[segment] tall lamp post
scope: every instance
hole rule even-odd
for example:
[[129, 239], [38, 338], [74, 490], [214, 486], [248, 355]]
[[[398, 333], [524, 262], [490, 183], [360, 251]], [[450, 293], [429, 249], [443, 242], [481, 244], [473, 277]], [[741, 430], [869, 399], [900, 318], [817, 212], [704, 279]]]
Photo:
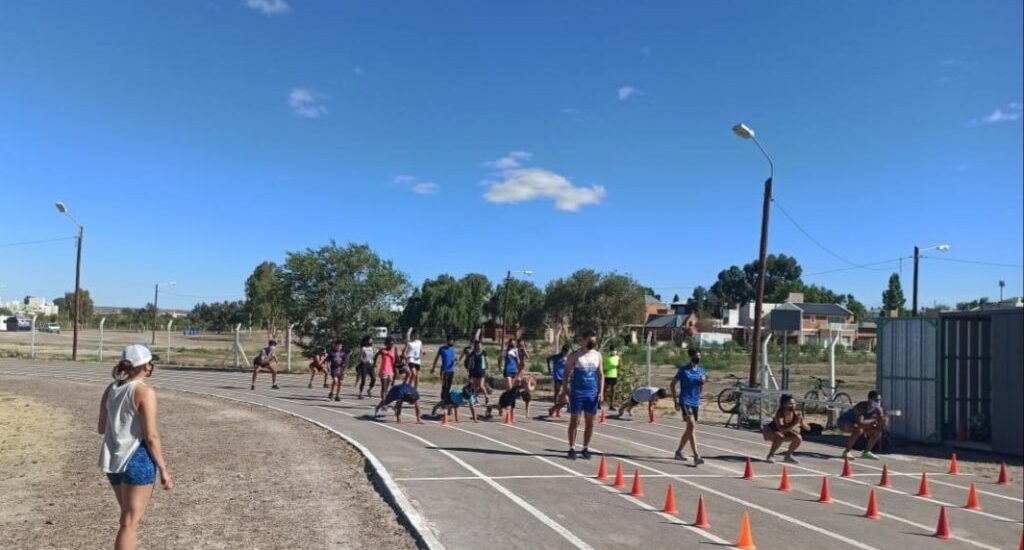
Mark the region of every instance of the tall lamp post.
[[752, 140], [767, 160], [770, 168], [770, 174], [764, 185], [764, 193], [758, 265], [758, 279], [753, 325], [751, 361], [748, 382], [751, 387], [757, 386], [760, 357], [761, 322], [764, 298], [766, 262], [769, 216], [774, 172], [774, 164], [771, 158], [757, 139], [753, 130], [744, 124], [738, 124], [733, 127], [733, 132], [741, 138]]
[[504, 345], [506, 330], [507, 319], [506, 315], [508, 304], [510, 287], [510, 283], [512, 278], [512, 274], [523, 274], [529, 276], [533, 274], [532, 270], [526, 269], [524, 270], [508, 270], [507, 273], [505, 283], [505, 290], [502, 311], [502, 324], [501, 337], [499, 341], [500, 345]]
[[920, 253], [932, 250], [945, 251], [949, 250], [950, 246], [949, 244], [940, 244], [928, 247], [922, 248], [915, 246], [913, 257], [914, 262], [913, 283], [912, 316], [918, 316], [918, 283], [919, 263]]
[[[152, 336], [151, 345], [155, 345], [155, 332], [157, 324], [158, 314], [158, 303], [159, 287], [159, 283], [155, 283], [154, 300], [154, 309], [152, 331]], [[167, 286], [175, 286], [176, 282], [171, 282], [167, 283]]]
[[84, 232], [84, 228], [70, 212], [63, 202], [56, 202], [55, 206], [58, 212], [66, 215], [78, 228], [77, 242], [74, 303], [75, 307], [73, 323], [73, 337], [72, 360], [77, 360], [78, 337], [80, 314], [80, 281], [81, 263], [82, 245]]

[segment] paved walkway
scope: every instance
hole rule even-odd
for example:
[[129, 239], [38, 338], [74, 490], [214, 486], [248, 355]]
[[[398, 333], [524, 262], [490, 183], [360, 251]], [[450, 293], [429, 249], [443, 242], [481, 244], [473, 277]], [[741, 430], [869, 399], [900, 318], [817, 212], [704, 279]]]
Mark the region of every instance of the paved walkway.
[[[525, 549], [674, 547], [729, 546], [736, 542], [742, 513], [749, 512], [755, 542], [760, 549], [820, 548], [898, 549], [965, 548], [1004, 550], [1016, 548], [1021, 541], [1024, 491], [1019, 479], [1007, 487], [977, 480], [983, 511], [963, 509], [971, 476], [949, 476], [942, 472], [928, 472], [933, 497], [915, 497], [921, 473], [911, 457], [887, 456], [880, 461], [855, 460], [853, 478], [838, 477], [842, 467], [835, 448], [806, 442], [798, 453], [799, 465], [788, 465], [793, 491], [777, 491], [782, 466], [760, 462], [768, 450], [760, 434], [701, 424], [697, 438], [707, 463], [697, 468], [670, 458], [682, 430], [678, 420], [649, 425], [640, 413], [631, 420], [609, 419], [606, 425], [597, 426], [592, 448], [607, 455], [610, 475], [620, 463], [627, 474], [627, 491], [594, 479], [600, 459], [570, 461], [565, 457], [567, 418], [521, 420], [509, 426], [499, 420], [471, 423], [467, 412], [461, 423], [444, 426], [430, 419], [423, 425], [409, 423], [395, 424], [393, 413], [381, 421], [369, 418], [376, 400], [358, 400], [350, 386], [339, 402], [327, 401], [324, 388], [306, 389], [307, 377], [281, 376], [281, 390], [269, 390], [269, 375], [261, 374], [257, 391], [249, 391], [249, 373], [160, 369], [151, 381], [156, 386], [211, 395], [279, 409], [321, 424], [359, 442], [378, 459], [412, 508], [411, 516], [422, 523], [428, 544], [453, 549], [490, 546]], [[109, 382], [110, 366], [93, 364], [42, 363], [2, 360], [0, 374], [42, 376], [102, 384]], [[944, 541], [932, 537], [942, 505], [946, 506], [954, 539]], [[698, 495], [705, 497], [711, 525], [707, 530], [693, 527]], [[882, 518], [874, 521], [863, 517], [870, 489], [875, 488]], [[669, 482], [674, 486], [679, 515], [660, 513]], [[833, 505], [816, 503], [824, 475], [829, 476]], [[641, 473], [644, 497], [628, 496], [633, 471]], [[875, 487], [883, 464], [887, 464], [894, 483], [892, 488]], [[741, 480], [747, 456], [753, 457], [756, 481]], [[423, 413], [436, 403], [437, 391], [423, 390]]]

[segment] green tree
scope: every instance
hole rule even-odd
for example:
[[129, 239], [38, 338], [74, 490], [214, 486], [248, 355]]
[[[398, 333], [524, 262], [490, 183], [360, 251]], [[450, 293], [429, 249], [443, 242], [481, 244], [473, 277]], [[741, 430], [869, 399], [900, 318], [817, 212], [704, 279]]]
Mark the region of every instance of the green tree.
[[[189, 315], [189, 322], [195, 326], [218, 333], [229, 332], [233, 330], [235, 326], [247, 317], [244, 301], [223, 301], [209, 304], [201, 303], [195, 305]], [[131, 319], [131, 324], [140, 323], [146, 325], [152, 322], [152, 304], [147, 304], [147, 307], [140, 310], [130, 310], [128, 314]]]
[[530, 333], [538, 333], [543, 327], [545, 294], [532, 282], [512, 278], [509, 285], [507, 308], [503, 321], [502, 316], [505, 300], [505, 283], [498, 285], [488, 301], [484, 309], [485, 315], [499, 322], [505, 321], [506, 335], [510, 336], [515, 328], [521, 328]]
[[581, 269], [566, 278], [553, 280], [548, 284], [545, 294], [545, 314], [550, 324], [570, 329], [576, 333], [594, 329], [601, 337], [617, 335], [625, 325], [643, 322], [644, 312], [643, 301], [645, 289], [631, 277], [616, 273], [602, 274], [590, 269]]
[[0, 307], [0, 315], [8, 316], [12, 316], [13, 315], [13, 311], [6, 307]]
[[887, 290], [883, 292], [882, 297], [883, 309], [886, 315], [893, 310], [897, 311], [899, 316], [904, 315], [906, 302], [901, 285], [900, 278], [897, 273], [893, 273], [889, 278]]
[[[75, 318], [75, 308], [74, 291], [68, 291], [62, 296], [53, 300], [53, 304], [58, 306], [58, 312], [62, 317], [67, 318], [69, 323]], [[79, 318], [79, 326], [87, 324], [93, 316], [94, 312], [94, 304], [88, 289], [80, 289], [81, 316]]]
[[696, 286], [689, 301], [689, 302], [700, 318], [704, 318], [709, 317], [710, 311], [708, 300], [708, 290], [702, 286]]
[[280, 268], [274, 262], [261, 262], [245, 282], [246, 303], [245, 308], [253, 317], [253, 322], [266, 328], [269, 337], [275, 337], [281, 324], [286, 321], [284, 316], [288, 308], [288, 288]]
[[481, 324], [484, 316], [484, 309], [493, 292], [492, 284], [486, 276], [478, 273], [470, 273], [459, 279], [458, 283], [462, 290], [463, 307], [461, 328], [468, 334], [472, 334]]
[[672, 303], [676, 303], [680, 301], [680, 297], [678, 293], [673, 294]]
[[[777, 303], [785, 301], [788, 297], [790, 292], [798, 292], [803, 283], [801, 282], [802, 270], [795, 257], [779, 254], [779, 255], [766, 255], [765, 290], [765, 301], [771, 303]], [[743, 268], [744, 275], [751, 292], [748, 301], [755, 298], [757, 279], [757, 260], [746, 264]]]
[[371, 328], [391, 319], [390, 308], [403, 302], [410, 289], [408, 277], [396, 269], [391, 261], [380, 258], [367, 244], [350, 244], [340, 248], [333, 240], [320, 248], [288, 253], [282, 270], [291, 298], [289, 302], [289, 320], [296, 323], [295, 333], [314, 347], [326, 346], [336, 338], [353, 345], [370, 332]]
[[754, 295], [753, 286], [747, 278], [743, 270], [736, 266], [731, 266], [730, 268], [719, 272], [716, 282], [710, 287], [708, 300], [711, 311], [720, 311], [724, 308], [739, 306], [753, 299]]

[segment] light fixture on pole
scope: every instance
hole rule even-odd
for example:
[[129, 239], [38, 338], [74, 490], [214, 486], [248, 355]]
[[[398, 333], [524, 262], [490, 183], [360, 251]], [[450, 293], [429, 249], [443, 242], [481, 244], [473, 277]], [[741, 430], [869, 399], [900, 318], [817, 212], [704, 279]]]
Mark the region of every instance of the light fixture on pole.
[[758, 373], [760, 366], [759, 354], [761, 330], [761, 321], [763, 309], [764, 296], [768, 230], [770, 205], [772, 198], [772, 189], [774, 173], [774, 164], [772, 159], [757, 139], [754, 131], [744, 124], [738, 124], [731, 129], [740, 138], [752, 140], [767, 160], [770, 168], [770, 174], [764, 185], [764, 192], [758, 265], [758, 276], [751, 350], [751, 361], [748, 382], [749, 386], [756, 386], [758, 381]]
[[932, 250], [943, 251], [947, 251], [950, 249], [950, 245], [945, 243], [923, 248], [916, 246], [915, 245], [913, 257], [914, 262], [913, 283], [912, 312], [912, 316], [917, 316], [918, 312], [918, 277], [920, 253]]
[[73, 338], [72, 359], [73, 361], [77, 359], [78, 338], [80, 315], [80, 283], [81, 263], [82, 245], [84, 233], [84, 228], [70, 212], [63, 202], [56, 202], [55, 206], [59, 213], [65, 214], [77, 227], [78, 231], [76, 249], [75, 291], [74, 298]]
[[510, 284], [512, 276], [512, 274], [523, 274], [530, 277], [534, 271], [527, 269], [522, 270], [508, 270], [506, 275], [504, 299], [501, 315], [502, 323], [500, 343], [503, 347], [505, 341], [507, 320], [506, 315], [509, 297]]
[[[999, 280], [998, 283], [1000, 295], [1000, 302], [1001, 304], [1004, 298], [1003, 297], [1004, 288], [1006, 284], [1004, 280]], [[0, 285], [0, 288], [2, 288], [2, 285]]]
[[[159, 283], [155, 283], [154, 302], [154, 310], [153, 317], [152, 334], [151, 345], [155, 345], [155, 332], [157, 324], [158, 314], [158, 305], [159, 287]], [[175, 286], [176, 282], [172, 281], [168, 283], [167, 282], [167, 286]]]

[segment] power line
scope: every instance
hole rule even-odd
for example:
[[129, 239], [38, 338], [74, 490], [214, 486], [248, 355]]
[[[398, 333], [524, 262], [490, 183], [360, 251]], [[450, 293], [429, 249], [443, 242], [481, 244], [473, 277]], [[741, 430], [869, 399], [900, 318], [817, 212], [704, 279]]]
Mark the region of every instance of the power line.
[[804, 277], [808, 277], [839, 272], [847, 271], [865, 268], [880, 271], [888, 270], [884, 268], [876, 268], [870, 267], [892, 263], [908, 258], [908, 256], [904, 256], [885, 260], [861, 264], [849, 267], [828, 270], [807, 274], [803, 274]]
[[935, 256], [921, 256], [921, 258], [950, 262], [998, 267], [1017, 268], [1024, 268], [1024, 265], [1016, 264], [1009, 264], [972, 260], [947, 258]]
[[878, 271], [882, 269], [867, 267], [873, 264], [859, 264], [848, 259], [831, 250], [815, 238], [798, 223], [774, 197], [772, 201], [779, 210], [802, 234], [824, 251], [835, 258], [845, 263], [850, 265], [852, 269], [868, 269]]
[[239, 298], [245, 296], [241, 294], [211, 295], [199, 295], [181, 294], [168, 292], [166, 293], [173, 296], [180, 297], [198, 299], [206, 299], [229, 298]]
[[0, 247], [6, 247], [27, 245], [38, 244], [61, 241], [70, 240], [74, 240], [78, 237], [70, 236], [71, 237], [66, 237], [46, 239], [38, 240], [17, 242], [7, 243], [0, 243]]

